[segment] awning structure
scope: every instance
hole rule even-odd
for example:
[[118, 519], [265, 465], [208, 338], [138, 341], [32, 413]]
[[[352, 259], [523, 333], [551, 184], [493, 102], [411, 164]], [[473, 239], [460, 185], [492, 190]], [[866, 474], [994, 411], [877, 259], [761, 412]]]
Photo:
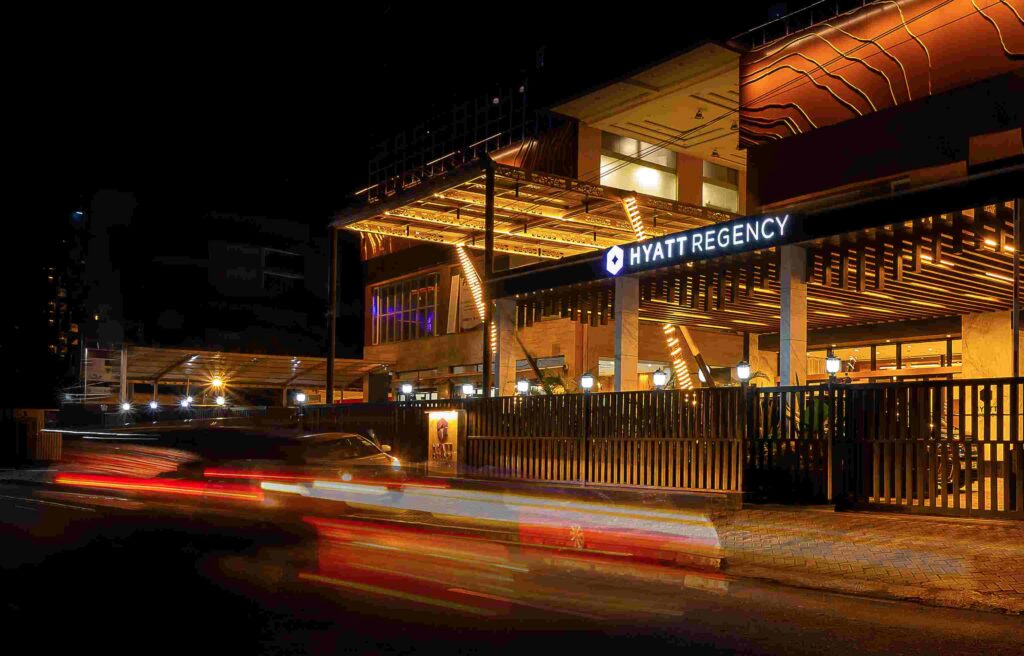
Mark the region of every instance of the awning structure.
[[[495, 164], [494, 229], [494, 251], [546, 259], [557, 259], [596, 252], [613, 245], [636, 240], [633, 223], [639, 217], [648, 236], [658, 236], [712, 224], [732, 218], [733, 214], [555, 175], [535, 172], [512, 166]], [[366, 234], [403, 238], [482, 249], [485, 245], [486, 174], [479, 166], [440, 181], [415, 187], [399, 197], [370, 205], [363, 211], [338, 220], [333, 224]], [[636, 215], [631, 215], [634, 200]]]
[[[822, 236], [800, 244], [807, 252], [808, 296], [807, 324], [810, 330], [943, 317], [1004, 310], [1013, 304], [1013, 256], [1017, 247], [1013, 233], [1013, 201], [992, 201], [988, 187], [969, 181], [910, 192], [895, 197], [807, 213], [807, 225], [819, 226]], [[640, 274], [640, 319], [729, 332], [773, 333], [779, 331], [780, 308], [778, 249], [770, 249], [669, 266]], [[518, 325], [528, 325], [544, 316], [559, 315], [595, 325], [614, 320], [614, 280], [594, 278], [593, 267], [582, 261], [526, 269], [512, 280], [495, 282], [493, 293], [517, 291]], [[1003, 183], [1020, 179], [1020, 171], [1011, 171], [993, 182]], [[965, 207], [954, 202], [970, 202], [971, 195], [985, 203]], [[552, 278], [567, 282], [560, 287], [549, 288]]]
[[[149, 383], [207, 385], [215, 378], [220, 378], [228, 387], [269, 388], [310, 388], [325, 387], [327, 359], [320, 357], [257, 354], [135, 346], [127, 346], [126, 380], [131, 383]], [[335, 364], [335, 385], [341, 389], [362, 389], [362, 377], [383, 367], [387, 363], [358, 359], [336, 359]]]

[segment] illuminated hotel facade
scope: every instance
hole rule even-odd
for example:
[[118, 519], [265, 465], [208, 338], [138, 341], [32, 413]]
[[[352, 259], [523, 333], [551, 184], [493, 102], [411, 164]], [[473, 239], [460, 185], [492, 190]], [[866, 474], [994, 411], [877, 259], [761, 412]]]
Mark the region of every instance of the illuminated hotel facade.
[[451, 398], [471, 394], [515, 395], [517, 381], [526, 380], [532, 393], [576, 392], [581, 375], [592, 374], [599, 392], [651, 389], [660, 370], [675, 389], [738, 384], [737, 363], [749, 362], [757, 386], [804, 385], [826, 381], [826, 357], [838, 356], [842, 383], [940, 379], [981, 379], [1020, 375], [1020, 198], [1024, 193], [1024, 62], [1024, 8], [1008, 2], [910, 0], [867, 4], [771, 39], [762, 31], [725, 43], [707, 43], [550, 108], [557, 118], [547, 130], [489, 132], [460, 150], [427, 158], [413, 170], [383, 177], [359, 192], [362, 202], [334, 217], [333, 228], [360, 232], [366, 276], [365, 359], [390, 363], [392, 398], [408, 383], [412, 398]]

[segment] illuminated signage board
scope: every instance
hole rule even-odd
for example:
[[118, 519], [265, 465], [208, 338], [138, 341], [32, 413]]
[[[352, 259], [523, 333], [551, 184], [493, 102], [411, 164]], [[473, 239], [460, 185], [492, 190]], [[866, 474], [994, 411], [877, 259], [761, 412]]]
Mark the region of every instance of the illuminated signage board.
[[776, 246], [801, 240], [800, 218], [789, 214], [746, 217], [643, 241], [609, 248], [605, 253], [605, 271], [612, 275], [625, 274], [684, 263], [688, 261], [701, 260]]

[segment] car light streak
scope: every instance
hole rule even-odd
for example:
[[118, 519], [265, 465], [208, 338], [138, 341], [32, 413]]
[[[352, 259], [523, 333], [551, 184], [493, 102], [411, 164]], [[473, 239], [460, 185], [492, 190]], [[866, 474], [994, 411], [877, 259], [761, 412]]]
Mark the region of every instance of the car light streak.
[[248, 486], [221, 484], [217, 485], [203, 482], [97, 475], [58, 474], [54, 481], [58, 484], [83, 487], [159, 493], [198, 497], [208, 497], [254, 501], [263, 501], [263, 491]]

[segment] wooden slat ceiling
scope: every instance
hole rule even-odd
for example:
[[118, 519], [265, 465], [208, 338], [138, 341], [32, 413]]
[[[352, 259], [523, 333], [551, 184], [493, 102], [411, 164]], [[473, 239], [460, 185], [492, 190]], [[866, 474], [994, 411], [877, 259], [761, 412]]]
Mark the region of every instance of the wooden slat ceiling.
[[[598, 251], [612, 245], [635, 241], [635, 235], [621, 201], [626, 196], [636, 196], [648, 236], [659, 236], [728, 220], [736, 215], [549, 174], [535, 173], [511, 166], [495, 165], [495, 251], [551, 259]], [[482, 172], [478, 177], [414, 198], [404, 205], [383, 210], [375, 216], [352, 223], [346, 228], [360, 232], [483, 249], [485, 237], [485, 178]]]
[[[1008, 203], [918, 219], [882, 229], [853, 233], [808, 243], [808, 329], [818, 329], [940, 317], [1007, 309], [1012, 303], [1012, 259], [1015, 245], [1012, 232], [1012, 205]], [[780, 302], [776, 248], [653, 271], [641, 277], [641, 320], [673, 323], [726, 332], [774, 333], [779, 329]], [[612, 281], [605, 281], [523, 296], [519, 301], [521, 325], [547, 314], [566, 316], [596, 325], [612, 319]]]

